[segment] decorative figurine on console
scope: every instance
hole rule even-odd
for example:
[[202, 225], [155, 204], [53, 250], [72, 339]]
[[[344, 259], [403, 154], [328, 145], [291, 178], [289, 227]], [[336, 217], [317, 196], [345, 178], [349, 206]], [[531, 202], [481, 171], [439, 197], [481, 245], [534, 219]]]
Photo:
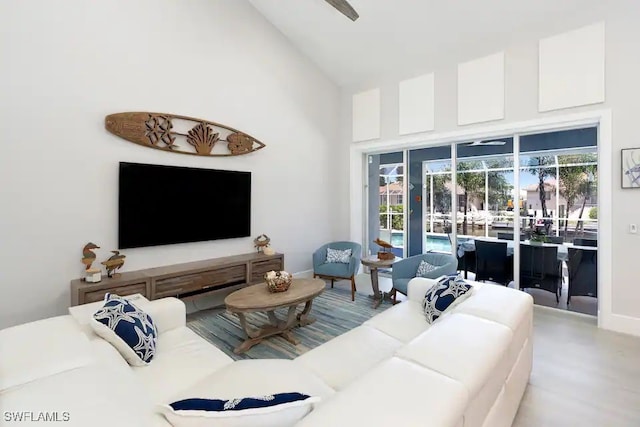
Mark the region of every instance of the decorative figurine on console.
[[270, 243], [270, 239], [266, 234], [262, 234], [255, 238], [254, 241], [254, 247], [256, 248], [257, 252], [264, 252], [267, 247], [268, 247]]
[[96, 259], [96, 254], [92, 251], [95, 249], [99, 249], [100, 247], [93, 243], [89, 242], [84, 246], [83, 251], [83, 255], [82, 262], [85, 266], [85, 270], [90, 270], [92, 264]]
[[124, 264], [126, 256], [122, 254], [117, 250], [113, 250], [115, 251], [110, 251], [115, 255], [113, 255], [105, 261], [100, 264], [104, 264], [107, 270], [107, 276], [110, 278], [115, 276], [117, 270], [121, 268]]
[[96, 254], [92, 251], [95, 249], [99, 249], [100, 247], [93, 243], [89, 242], [84, 246], [83, 251], [83, 255], [82, 262], [85, 266], [85, 275], [84, 280], [90, 283], [96, 283], [101, 281], [101, 272], [99, 268], [91, 268], [91, 266], [96, 259]]
[[374, 241], [374, 243], [375, 243], [381, 247], [382, 247], [382, 251], [378, 251], [377, 255], [379, 260], [393, 260], [396, 256], [389, 250], [393, 248], [391, 244], [385, 241], [378, 238], [377, 237]]

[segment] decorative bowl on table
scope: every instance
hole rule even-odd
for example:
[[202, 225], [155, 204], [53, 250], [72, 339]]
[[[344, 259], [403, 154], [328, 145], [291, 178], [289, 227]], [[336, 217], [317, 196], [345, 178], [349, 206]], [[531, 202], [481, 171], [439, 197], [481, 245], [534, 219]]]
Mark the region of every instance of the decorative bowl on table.
[[279, 292], [283, 292], [288, 290], [292, 282], [292, 275], [285, 271], [270, 271], [265, 274], [264, 279], [266, 283], [268, 290], [273, 293]]

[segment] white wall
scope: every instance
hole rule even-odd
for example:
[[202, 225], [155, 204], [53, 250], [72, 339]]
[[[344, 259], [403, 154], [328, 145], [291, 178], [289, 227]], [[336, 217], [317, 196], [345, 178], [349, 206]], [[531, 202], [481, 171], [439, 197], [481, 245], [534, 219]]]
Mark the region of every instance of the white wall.
[[[295, 273], [311, 268], [311, 250], [335, 236], [333, 184], [325, 180], [337, 137], [340, 104], [338, 89], [246, 2], [234, 0], [196, 0], [181, 2], [171, 0], [49, 1], [0, 1], [0, 129], [3, 139], [0, 149], [0, 328], [65, 312], [69, 302], [69, 280], [82, 276], [81, 249], [88, 240], [99, 244], [98, 261], [105, 259], [117, 243], [117, 162], [122, 161], [253, 171], [252, 234], [268, 233], [276, 250], [285, 253], [286, 269]], [[253, 154], [231, 158], [203, 158], [166, 153], [138, 146], [112, 135], [104, 129], [104, 116], [110, 113], [139, 110], [174, 113], [212, 120], [243, 130], [267, 144], [266, 148]], [[253, 251], [252, 238], [246, 238], [128, 250], [124, 271]], [[207, 212], [200, 212], [195, 219], [207, 223]]]
[[[439, 66], [428, 70], [408, 70], [398, 67], [398, 75], [382, 80], [364, 81], [353, 87], [344, 88], [342, 95], [342, 109], [341, 136], [344, 157], [348, 156], [351, 124], [350, 107], [352, 94], [377, 87], [381, 87], [381, 141], [403, 141], [410, 137], [398, 136], [398, 82], [412, 76], [435, 71], [435, 133], [474, 128], [474, 126], [457, 126], [457, 63], [505, 50], [505, 119], [494, 123], [507, 123], [568, 114], [596, 109], [610, 108], [613, 116], [613, 166], [613, 234], [601, 239], [612, 239], [613, 257], [612, 310], [620, 321], [633, 325], [621, 329], [640, 331], [640, 288], [638, 284], [636, 265], [640, 246], [640, 235], [627, 234], [629, 223], [640, 223], [640, 191], [622, 190], [620, 182], [620, 149], [640, 146], [637, 103], [640, 98], [640, 60], [637, 43], [640, 38], [640, 9], [633, 0], [621, 0], [617, 2], [603, 2], [599, 9], [577, 11], [570, 20], [560, 21], [552, 17], [540, 28], [529, 28], [507, 40], [497, 43], [489, 38], [485, 44], [482, 40], [474, 40], [477, 51], [468, 58], [444, 57]], [[545, 113], [538, 113], [538, 39], [557, 34], [600, 21], [606, 21], [606, 103]], [[344, 183], [337, 187], [345, 190], [341, 193], [342, 206], [349, 201], [349, 171], [341, 175]], [[345, 223], [339, 232], [349, 235], [349, 228]]]

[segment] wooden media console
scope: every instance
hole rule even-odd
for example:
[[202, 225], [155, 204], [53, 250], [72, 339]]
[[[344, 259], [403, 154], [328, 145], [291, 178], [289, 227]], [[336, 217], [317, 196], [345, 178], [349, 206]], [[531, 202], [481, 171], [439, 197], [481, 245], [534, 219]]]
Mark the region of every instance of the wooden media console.
[[181, 298], [185, 298], [230, 288], [238, 289], [242, 287], [262, 282], [265, 273], [272, 270], [279, 271], [284, 269], [284, 254], [265, 255], [260, 252], [251, 253], [159, 267], [122, 273], [112, 278], [105, 277], [99, 283], [88, 283], [81, 279], [71, 280], [71, 306], [99, 301], [103, 300], [105, 293], [114, 293], [120, 295], [127, 295], [140, 293], [150, 300], [171, 296]]

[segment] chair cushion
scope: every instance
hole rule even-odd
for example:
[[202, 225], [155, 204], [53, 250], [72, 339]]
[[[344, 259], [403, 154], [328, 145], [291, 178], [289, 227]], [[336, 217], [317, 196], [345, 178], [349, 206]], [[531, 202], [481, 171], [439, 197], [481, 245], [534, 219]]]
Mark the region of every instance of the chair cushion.
[[339, 249], [327, 248], [326, 263], [342, 263], [347, 264], [350, 262], [350, 258], [352, 254], [352, 249], [347, 249], [341, 250]]
[[336, 277], [344, 277], [346, 278], [350, 276], [349, 273], [348, 264], [338, 263], [326, 263], [319, 265], [314, 268], [314, 273], [320, 275]]
[[311, 350], [295, 359], [294, 363], [300, 363], [313, 372], [331, 387], [337, 390], [345, 387], [351, 382], [384, 360], [390, 357], [398, 348], [402, 346], [402, 342], [375, 328], [363, 325], [332, 339], [326, 343]]
[[437, 372], [426, 368], [417, 363], [392, 357], [371, 368], [341, 392], [321, 403], [296, 426], [303, 427], [358, 426], [377, 427], [387, 426], [409, 427], [420, 426], [443, 427], [462, 426], [463, 413], [469, 402], [468, 394], [463, 384]]
[[469, 397], [473, 399], [493, 374], [495, 369], [506, 353], [513, 336], [512, 331], [505, 326], [495, 322], [462, 313], [452, 313], [446, 316], [446, 321], [434, 323], [430, 328], [397, 352], [395, 356], [414, 362], [464, 384], [469, 392]]
[[433, 285], [426, 294], [422, 306], [428, 323], [432, 323], [445, 313], [461, 302], [471, 294], [472, 286], [459, 277], [452, 277], [444, 276]]
[[106, 293], [104, 306], [93, 315], [92, 327], [98, 335], [113, 345], [132, 366], [141, 366], [150, 363], [155, 353], [158, 332], [150, 316], [127, 300], [116, 295]]
[[432, 326], [425, 321], [420, 302], [409, 300], [392, 307], [366, 321], [363, 325], [375, 328], [404, 343], [408, 343], [430, 327]]
[[232, 359], [219, 349], [208, 342], [186, 327], [182, 327], [160, 334], [157, 344], [157, 351], [151, 364], [133, 368], [133, 372], [139, 380], [147, 386], [148, 392], [156, 401], [168, 403], [174, 400], [193, 396], [185, 396], [180, 393], [205, 377], [232, 363]]
[[243, 397], [269, 395], [277, 393], [294, 391], [313, 396], [328, 397], [334, 394], [334, 390], [308, 368], [291, 360], [279, 359], [254, 359], [252, 360], [241, 360], [230, 363], [208, 375], [202, 375], [196, 383], [174, 395], [168, 400], [164, 400], [165, 403], [191, 397], [197, 397], [223, 399], [229, 399]]
[[[0, 412], [18, 414], [28, 412], [33, 414], [33, 422], [14, 422], [4, 423], [0, 420], [0, 425], [19, 426], [42, 426], [115, 427], [170, 426], [156, 410], [157, 403], [150, 399], [145, 387], [132, 376], [130, 371], [114, 370], [107, 366], [96, 364], [89, 365], [42, 378], [3, 392], [0, 398]], [[48, 412], [57, 414], [58, 422], [36, 422], [36, 415]], [[69, 422], [64, 422], [66, 416]], [[57, 338], [55, 334], [51, 336]]]
[[94, 363], [95, 359], [88, 339], [79, 326], [72, 317], [67, 315], [32, 322], [0, 330], [0, 391], [39, 379]]

